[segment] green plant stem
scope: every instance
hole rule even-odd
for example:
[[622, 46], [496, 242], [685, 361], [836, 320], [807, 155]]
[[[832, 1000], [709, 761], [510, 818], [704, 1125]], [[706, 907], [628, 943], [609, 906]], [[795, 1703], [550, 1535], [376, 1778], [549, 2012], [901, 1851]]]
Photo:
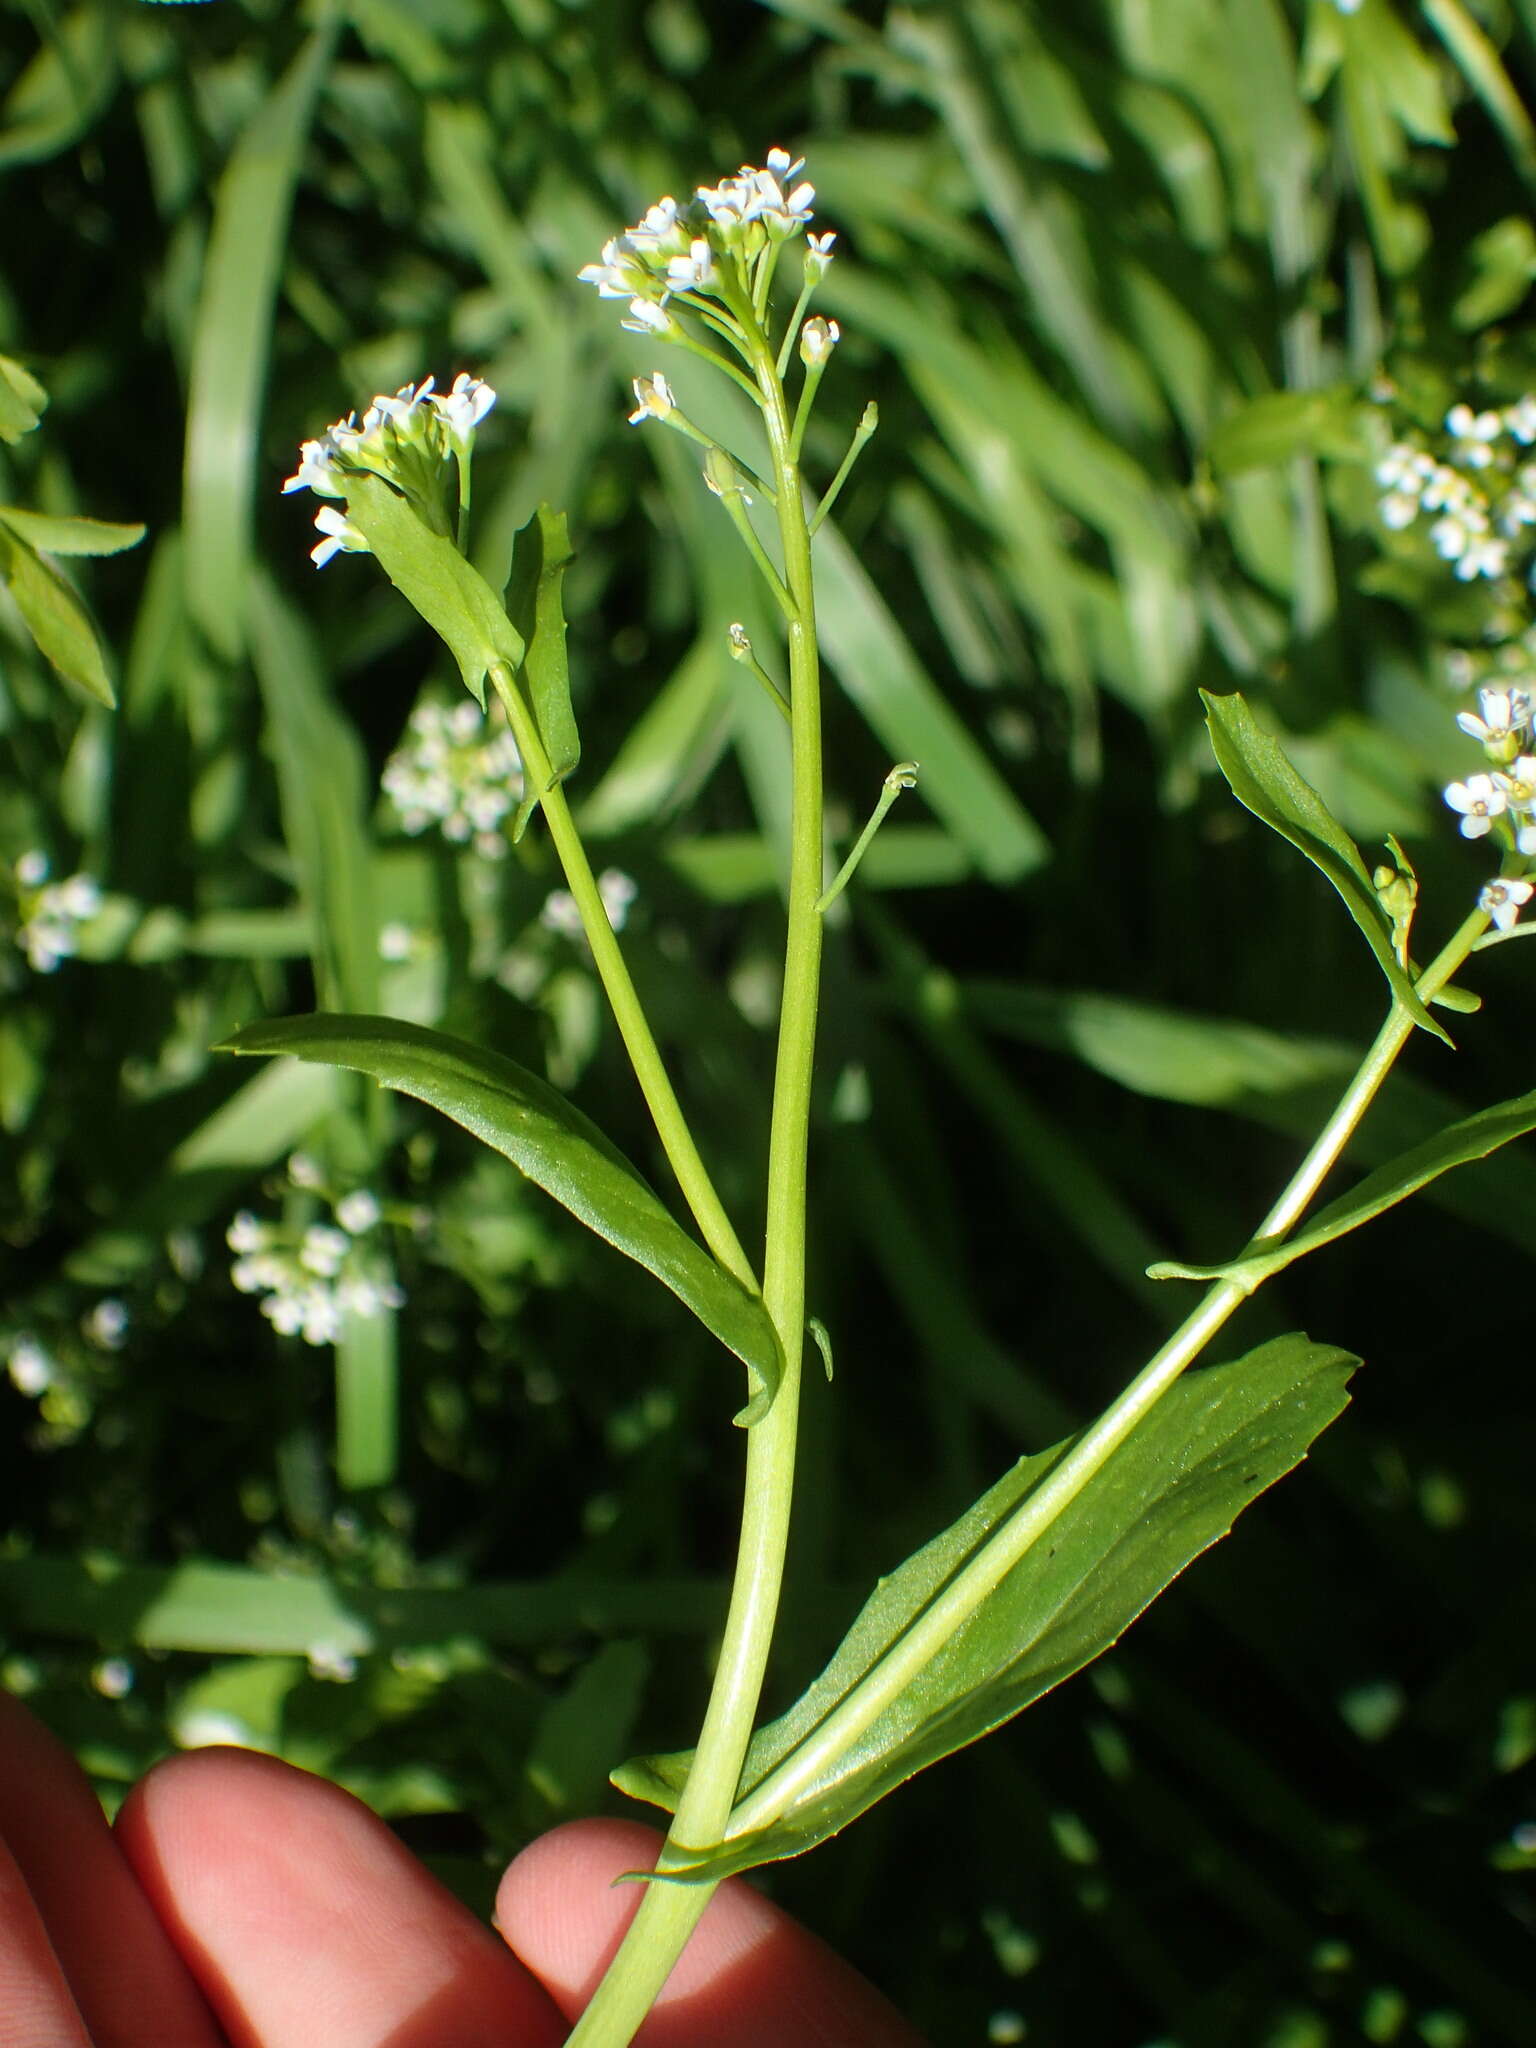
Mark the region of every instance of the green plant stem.
[[[807, 1739], [733, 1811], [727, 1839], [738, 1840], [772, 1824], [878, 1719], [1077, 1496], [1258, 1284], [1224, 1281], [1213, 1284], [1197, 1308], [1062, 1460]], [[1282, 1237], [1294, 1227], [1338, 1158], [1416, 1027], [1407, 1011], [1395, 1002], [1386, 1022], [1308, 1153], [1254, 1235], [1268, 1239]], [[1451, 978], [1489, 922], [1485, 912], [1472, 913], [1416, 984], [1425, 1002]]]
[[646, 1018], [562, 788], [555, 781], [533, 717], [504, 664], [492, 668], [491, 679], [511, 724], [530, 786], [543, 790], [540, 802], [555, 850], [580, 916], [595, 965], [669, 1163], [711, 1254], [751, 1292], [758, 1292], [757, 1279], [699, 1153]]
[[[792, 1497], [805, 1314], [806, 1169], [821, 957], [822, 775], [819, 678], [810, 541], [785, 398], [768, 343], [747, 303], [731, 306], [750, 336], [777, 482], [777, 509], [786, 585], [793, 602], [788, 621], [793, 797], [785, 970], [776, 1065], [768, 1174], [763, 1295], [784, 1352], [784, 1375], [769, 1413], [749, 1431], [743, 1515], [730, 1607], [710, 1698], [687, 1781], [657, 1871], [721, 1841], [730, 1817], [759, 1699], [779, 1601]], [[612, 1965], [568, 2042], [568, 2048], [625, 2048], [648, 2012], [714, 1891], [712, 1886], [652, 1883]]]

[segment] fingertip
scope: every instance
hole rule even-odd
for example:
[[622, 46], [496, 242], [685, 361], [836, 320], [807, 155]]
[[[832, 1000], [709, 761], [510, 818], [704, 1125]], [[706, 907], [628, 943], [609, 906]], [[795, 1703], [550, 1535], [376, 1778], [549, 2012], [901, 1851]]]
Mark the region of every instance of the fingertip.
[[[744, 1881], [732, 1878], [719, 1887], [636, 2039], [638, 2048], [717, 2048], [723, 2038], [742, 2048], [921, 2048], [921, 2040], [880, 1993], [821, 1941]], [[662, 1839], [651, 1827], [618, 1819], [567, 1823], [529, 1845], [508, 1869], [497, 1894], [496, 1924], [509, 1944], [570, 2020], [581, 2014], [639, 1907], [643, 1886], [615, 1882], [626, 1873], [652, 1867]]]

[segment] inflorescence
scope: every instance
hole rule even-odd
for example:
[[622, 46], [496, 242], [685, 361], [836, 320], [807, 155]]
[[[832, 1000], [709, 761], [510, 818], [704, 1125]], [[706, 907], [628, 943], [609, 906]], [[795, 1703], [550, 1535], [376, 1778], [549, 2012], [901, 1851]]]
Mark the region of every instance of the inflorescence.
[[[1445, 786], [1444, 800], [1460, 817], [1460, 830], [1469, 840], [1492, 836], [1509, 851], [1528, 857], [1536, 854], [1536, 733], [1533, 729], [1533, 698], [1526, 689], [1480, 689], [1478, 711], [1457, 714], [1458, 727], [1482, 744], [1491, 768]], [[1500, 875], [1480, 893], [1479, 904], [1501, 931], [1511, 930], [1533, 893], [1533, 884], [1519, 876]]]
[[[433, 377], [372, 400], [359, 424], [354, 413], [326, 429], [322, 438], [302, 442], [299, 468], [281, 485], [284, 494], [307, 488], [326, 500], [346, 499], [350, 476], [375, 474], [403, 493], [432, 530], [446, 535], [452, 531], [448, 512], [447, 467], [457, 461], [462, 479], [478, 425], [495, 404], [497, 393], [482, 381], [461, 372], [448, 393], [435, 392]], [[323, 567], [339, 552], [370, 552], [365, 538], [331, 502], [314, 515], [322, 540], [310, 551], [317, 567]]]
[[[623, 327], [653, 338], [676, 342], [721, 364], [727, 359], [694, 337], [677, 317], [678, 306], [697, 316], [702, 326], [751, 364], [779, 254], [790, 239], [805, 233], [812, 218], [813, 186], [799, 178], [805, 162], [776, 147], [761, 168], [747, 165], [715, 186], [698, 186], [691, 199], [680, 203], [669, 195], [655, 202], [636, 225], [605, 243], [600, 260], [583, 267], [577, 275], [604, 298], [629, 300]], [[784, 346], [784, 355], [797, 334], [807, 370], [820, 371], [839, 338], [837, 323], [818, 319], [801, 324], [808, 298], [831, 264], [834, 233], [805, 234], [802, 292]], [[679, 413], [666, 377], [657, 374], [635, 381], [636, 407], [630, 423], [656, 418], [704, 440]]]
[[1529, 572], [1529, 557], [1536, 545], [1536, 399], [1528, 395], [1503, 408], [1476, 411], [1464, 402], [1450, 408], [1444, 422], [1449, 445], [1442, 457], [1414, 439], [1398, 439], [1375, 466], [1375, 478], [1382, 491], [1378, 507], [1384, 525], [1399, 532], [1427, 517], [1429, 542], [1461, 581], [1504, 578], [1518, 566]]
[[500, 858], [506, 851], [504, 821], [523, 799], [524, 787], [520, 756], [510, 729], [488, 735], [484, 716], [476, 704], [466, 699], [450, 707], [436, 702], [421, 703], [411, 715], [406, 735], [383, 769], [382, 784], [406, 833], [415, 837], [435, 825], [455, 846], [471, 843], [485, 858]]
[[[250, 1210], [239, 1211], [229, 1226], [225, 1241], [236, 1256], [230, 1276], [238, 1291], [261, 1295], [260, 1310], [280, 1334], [301, 1336], [311, 1346], [337, 1343], [349, 1318], [370, 1318], [404, 1304], [404, 1293], [396, 1283], [379, 1278], [378, 1265], [363, 1244], [385, 1219], [377, 1197], [367, 1189], [354, 1189], [331, 1201], [332, 1221], [299, 1227], [261, 1220]], [[304, 1155], [290, 1162], [290, 1178], [301, 1188], [319, 1190], [318, 1170]]]
[[35, 973], [50, 974], [78, 950], [78, 929], [99, 914], [102, 900], [100, 886], [92, 876], [81, 872], [56, 883], [49, 880], [50, 864], [45, 853], [35, 849], [23, 854], [12, 871], [19, 917], [13, 938]]

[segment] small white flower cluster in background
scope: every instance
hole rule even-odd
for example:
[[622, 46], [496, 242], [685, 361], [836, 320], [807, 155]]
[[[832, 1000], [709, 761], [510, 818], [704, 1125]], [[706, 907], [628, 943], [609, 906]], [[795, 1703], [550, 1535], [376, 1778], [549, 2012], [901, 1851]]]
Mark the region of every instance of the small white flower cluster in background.
[[45, 853], [34, 849], [24, 854], [15, 864], [13, 875], [20, 918], [14, 936], [16, 945], [25, 953], [30, 966], [38, 973], [51, 973], [78, 950], [78, 928], [96, 916], [101, 906], [101, 890], [94, 878], [82, 872], [59, 882], [49, 882], [50, 864]]
[[[322, 438], [301, 443], [299, 468], [281, 485], [284, 495], [305, 488], [328, 500], [346, 499], [350, 474], [369, 473], [386, 478], [429, 515], [429, 523], [444, 525], [442, 467], [451, 459], [468, 460], [476, 428], [496, 403], [496, 392], [486, 383], [461, 372], [449, 393], [436, 393], [433, 377], [372, 400], [359, 423], [353, 414], [327, 428]], [[311, 552], [317, 567], [324, 567], [338, 551], [369, 552], [366, 538], [330, 503], [317, 512], [314, 523], [323, 537]]]
[[[597, 886], [611, 929], [622, 930], [639, 889], [632, 878], [617, 869], [608, 868], [598, 876]], [[552, 891], [541, 909], [540, 922], [549, 930], [575, 940], [584, 938], [584, 930], [575, 899], [567, 890]]]
[[[313, 1223], [300, 1230], [261, 1220], [248, 1210], [239, 1211], [229, 1226], [225, 1241], [236, 1256], [230, 1276], [239, 1292], [261, 1294], [261, 1311], [282, 1335], [298, 1335], [314, 1347], [337, 1342], [349, 1317], [370, 1318], [404, 1303], [404, 1293], [394, 1282], [383, 1283], [371, 1276], [357, 1246], [383, 1220], [379, 1201], [369, 1190], [357, 1188], [332, 1202], [332, 1223]], [[317, 1169], [301, 1154], [290, 1163], [290, 1177], [299, 1187], [314, 1188], [319, 1184]]]
[[1460, 580], [1499, 579], [1510, 573], [1516, 555], [1536, 538], [1536, 396], [1527, 395], [1505, 408], [1476, 411], [1463, 402], [1446, 413], [1445, 430], [1450, 439], [1447, 460], [1409, 438], [1395, 442], [1375, 467], [1375, 479], [1382, 491], [1378, 508], [1382, 522], [1397, 532], [1428, 516], [1430, 544]]
[[28, 1332], [12, 1338], [7, 1349], [6, 1367], [9, 1377], [18, 1391], [29, 1398], [39, 1398], [53, 1385], [57, 1374], [55, 1361], [37, 1338]]
[[[1516, 688], [1485, 688], [1479, 691], [1479, 711], [1458, 713], [1456, 722], [1463, 732], [1480, 742], [1492, 768], [1446, 785], [1443, 800], [1460, 815], [1460, 833], [1472, 840], [1496, 833], [1503, 843], [1524, 856], [1536, 856], [1536, 732], [1533, 728], [1533, 698], [1527, 690]], [[1478, 905], [1501, 931], [1511, 930], [1534, 893], [1532, 883], [1520, 877], [1499, 876], [1483, 888]]]
[[381, 781], [406, 833], [416, 836], [436, 824], [448, 841], [461, 846], [473, 840], [477, 852], [490, 859], [505, 854], [504, 821], [523, 798], [521, 759], [509, 729], [487, 738], [484, 716], [474, 702], [466, 699], [450, 707], [429, 701], [412, 712], [405, 738], [386, 765]]

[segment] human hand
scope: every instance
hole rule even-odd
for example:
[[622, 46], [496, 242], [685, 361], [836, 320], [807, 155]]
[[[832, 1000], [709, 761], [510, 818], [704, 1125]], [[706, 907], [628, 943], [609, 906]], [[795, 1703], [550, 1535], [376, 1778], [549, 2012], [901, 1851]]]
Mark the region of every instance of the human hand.
[[[641, 1886], [612, 1886], [618, 1873], [654, 1862], [660, 1837], [642, 1825], [612, 1819], [570, 1823], [533, 1842], [504, 1873], [496, 1900], [500, 1939], [449, 1894], [362, 1803], [327, 1782], [257, 1752], [200, 1750], [161, 1763], [132, 1793], [111, 1829], [75, 1761], [20, 1704], [0, 1696], [0, 2038], [7, 2048], [557, 2048], [585, 2003], [639, 1903]], [[639, 2048], [922, 2048], [917, 2036], [879, 1994], [825, 1946], [744, 1883], [722, 1885], [638, 2038]]]

